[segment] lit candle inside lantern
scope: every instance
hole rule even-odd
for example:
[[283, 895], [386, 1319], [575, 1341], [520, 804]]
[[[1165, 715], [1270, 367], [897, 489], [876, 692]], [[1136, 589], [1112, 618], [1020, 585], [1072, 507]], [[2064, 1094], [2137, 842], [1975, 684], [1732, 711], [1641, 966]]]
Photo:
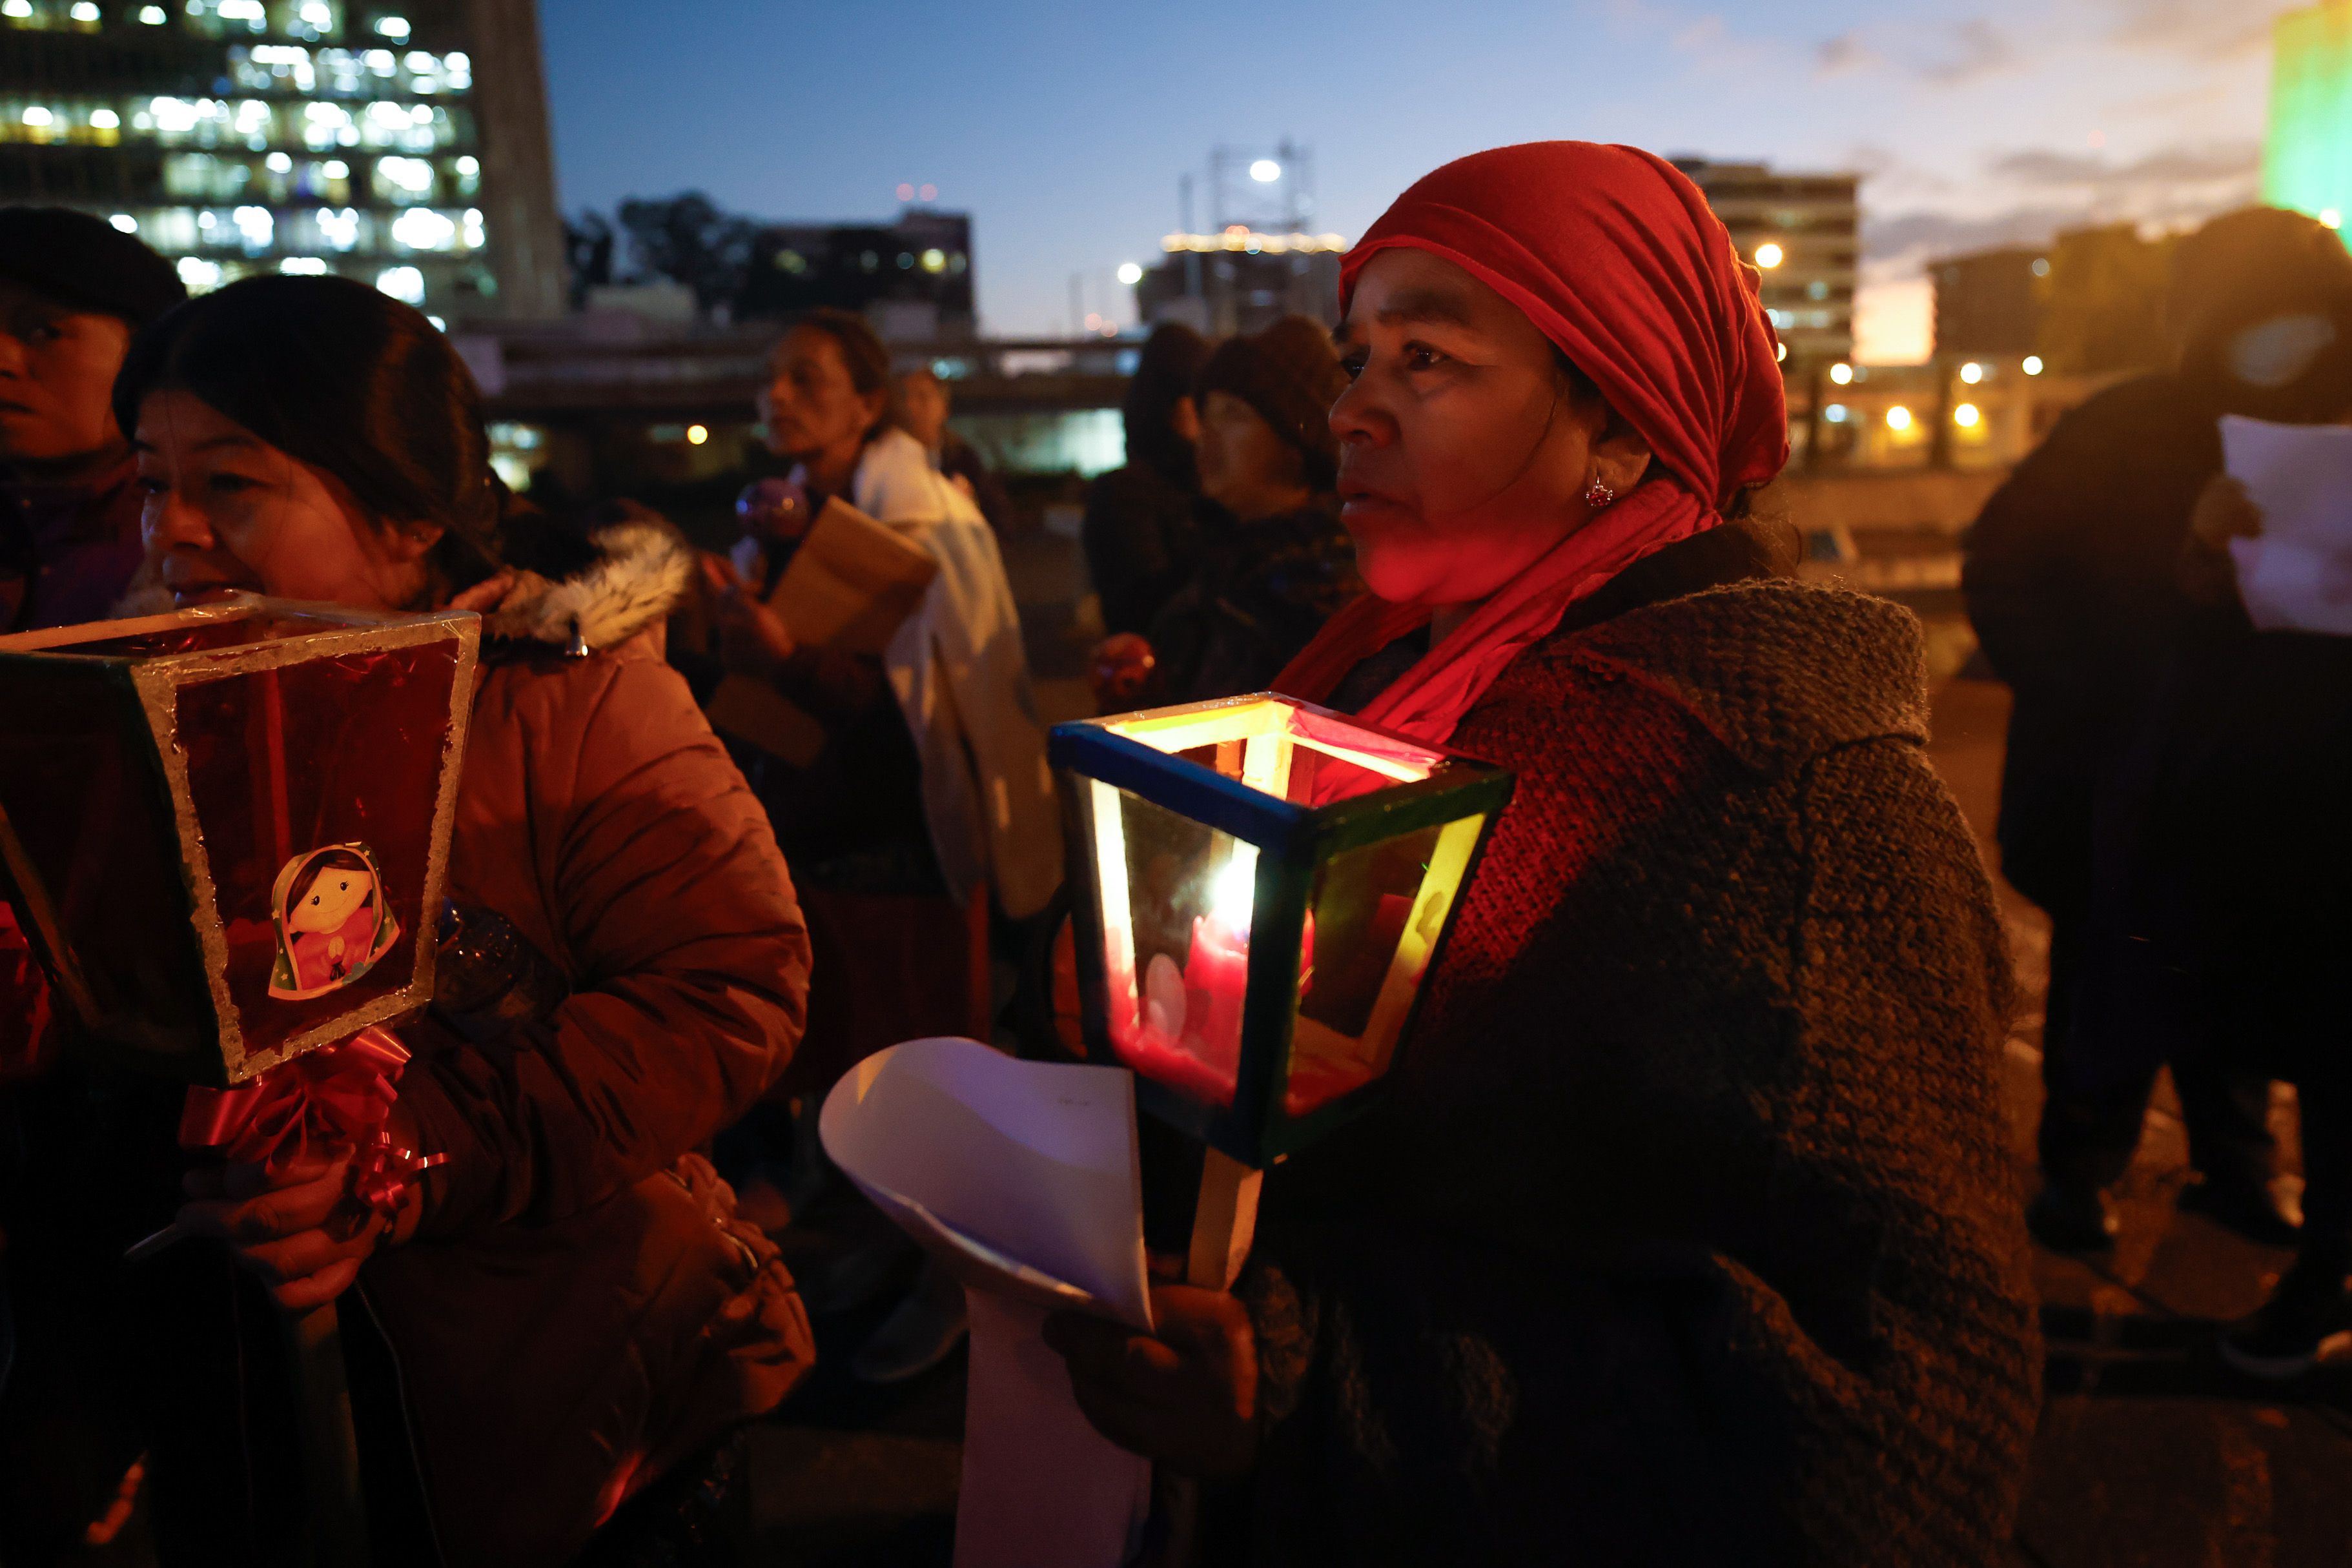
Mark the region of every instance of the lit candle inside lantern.
[[1249, 938], [1258, 852], [1254, 845], [1237, 843], [1213, 883], [1209, 913], [1193, 918], [1188, 956], [1181, 968], [1169, 954], [1155, 954], [1145, 969], [1144, 1007], [1133, 1032], [1119, 1030], [1120, 1051], [1137, 1069], [1213, 1103], [1231, 1104], [1237, 1082], [1243, 1004], [1247, 989]]

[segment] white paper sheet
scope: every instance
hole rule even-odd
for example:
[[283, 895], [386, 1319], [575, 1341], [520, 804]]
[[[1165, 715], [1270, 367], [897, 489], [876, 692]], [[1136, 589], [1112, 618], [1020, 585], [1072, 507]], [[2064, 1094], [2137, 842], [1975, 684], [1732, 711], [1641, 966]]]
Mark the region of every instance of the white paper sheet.
[[2352, 634], [2352, 427], [2285, 425], [2226, 414], [2221, 421], [2227, 471], [2242, 484], [2263, 517], [2261, 538], [2230, 541], [2242, 596], [2256, 628]]
[[969, 1039], [910, 1040], [866, 1059], [828, 1094], [819, 1130], [834, 1163], [965, 1285], [972, 1320], [966, 1433], [955, 1568], [1118, 1568], [1150, 1508], [1150, 1465], [1097, 1435], [1076, 1405], [1063, 1362], [1039, 1337], [1046, 1311], [1086, 1310], [1142, 1329], [1150, 1327], [1131, 1076], [1121, 1069], [1018, 1061]]

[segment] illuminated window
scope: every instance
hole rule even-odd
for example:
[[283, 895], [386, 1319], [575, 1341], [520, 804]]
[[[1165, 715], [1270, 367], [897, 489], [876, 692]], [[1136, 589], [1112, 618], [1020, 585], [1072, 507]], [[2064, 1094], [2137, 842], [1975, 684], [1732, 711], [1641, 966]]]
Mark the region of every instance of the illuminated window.
[[274, 234], [275, 219], [268, 208], [253, 205], [236, 207], [233, 214], [233, 220], [248, 252], [257, 252], [269, 248]]
[[136, 234], [138, 229], [137, 220], [129, 214], [115, 214], [109, 219], [110, 225], [120, 232], [130, 234]]
[[322, 208], [316, 212], [314, 220], [320, 235], [328, 245], [338, 251], [348, 252], [357, 247], [360, 239], [361, 215], [354, 210], [347, 207], [340, 210]]
[[104, 131], [114, 131], [120, 128], [120, 118], [114, 110], [101, 108], [91, 110], [89, 122], [93, 128]]
[[409, 37], [411, 30], [410, 25], [406, 19], [394, 14], [378, 17], [374, 24], [374, 30], [380, 35], [395, 42], [404, 42]]
[[138, 19], [142, 25], [158, 26], [164, 24], [169, 19], [162, 6], [147, 5], [142, 7], [138, 14]]
[[388, 200], [411, 202], [429, 198], [435, 185], [436, 170], [426, 160], [404, 157], [383, 157], [375, 161], [376, 187], [380, 195]]
[[425, 296], [424, 274], [413, 266], [400, 266], [384, 269], [376, 276], [375, 285], [380, 290], [394, 298], [413, 305], [422, 305]]
[[459, 225], [446, 214], [428, 207], [411, 207], [401, 212], [392, 225], [391, 233], [395, 242], [411, 250], [445, 251], [454, 248]]
[[1845, 405], [1833, 403], [1826, 406], [1823, 411], [1823, 417], [1826, 422], [1833, 423], [1843, 423], [1849, 420], [1849, 411]]
[[217, 263], [194, 256], [185, 256], [176, 262], [176, 271], [183, 284], [193, 293], [199, 293], [215, 287], [222, 281], [222, 268]]
[[282, 259], [278, 265], [279, 271], [285, 274], [303, 276], [317, 276], [328, 274], [331, 270], [327, 262], [320, 258], [305, 256], [290, 256]]

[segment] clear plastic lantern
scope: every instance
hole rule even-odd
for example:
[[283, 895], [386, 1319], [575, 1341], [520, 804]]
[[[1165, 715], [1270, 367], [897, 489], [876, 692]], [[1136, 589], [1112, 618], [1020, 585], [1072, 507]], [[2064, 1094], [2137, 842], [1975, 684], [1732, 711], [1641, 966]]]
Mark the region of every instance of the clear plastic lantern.
[[152, 1071], [215, 1085], [241, 1082], [293, 1055], [422, 1006], [432, 996], [433, 915], [439, 906], [478, 650], [479, 618], [468, 613], [380, 616], [241, 595], [195, 611], [0, 637], [0, 884], [58, 993], [91, 1043]]
[[1076, 879], [1073, 920], [1087, 1053], [1133, 1068], [1141, 1106], [1247, 1166], [1264, 1167], [1366, 1107], [1394, 1067], [1426, 978], [1513, 779], [1507, 770], [1272, 693], [1061, 725], [1051, 733]]

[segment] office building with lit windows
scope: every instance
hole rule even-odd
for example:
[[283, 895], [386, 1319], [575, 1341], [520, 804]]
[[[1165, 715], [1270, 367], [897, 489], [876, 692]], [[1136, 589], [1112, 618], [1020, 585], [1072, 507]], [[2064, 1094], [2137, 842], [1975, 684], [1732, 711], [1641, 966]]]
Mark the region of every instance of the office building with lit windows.
[[67, 205], [102, 214], [173, 260], [193, 291], [258, 272], [334, 273], [360, 278], [421, 307], [444, 322], [562, 315], [564, 282], [535, 10], [530, 0], [0, 0], [0, 202]]
[[970, 215], [909, 205], [894, 225], [778, 225], [763, 226], [753, 235], [744, 286], [733, 309], [738, 319], [790, 319], [821, 307], [866, 313], [887, 342], [968, 342], [976, 331]]
[[1763, 303], [1793, 366], [1849, 361], [1853, 348], [1853, 299], [1857, 276], [1858, 174], [1842, 172], [1804, 174], [1774, 172], [1764, 164], [1717, 162], [1697, 158], [1678, 158], [1674, 164], [1696, 183], [1727, 227], [1740, 256], [1760, 268]]

